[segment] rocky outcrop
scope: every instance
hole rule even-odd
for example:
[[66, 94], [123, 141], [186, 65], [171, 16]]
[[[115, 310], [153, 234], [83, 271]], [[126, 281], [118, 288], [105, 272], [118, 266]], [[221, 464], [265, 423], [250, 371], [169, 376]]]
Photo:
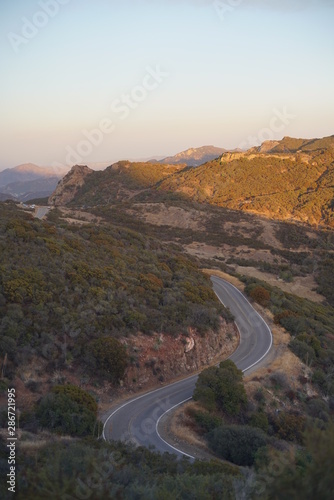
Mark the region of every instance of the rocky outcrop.
[[70, 171], [58, 184], [54, 192], [49, 198], [48, 203], [54, 206], [62, 206], [67, 204], [71, 202], [75, 197], [80, 188], [82, 187], [85, 182], [86, 178], [94, 172], [93, 170], [86, 166], [78, 165], [74, 165]]
[[193, 330], [189, 331], [188, 336], [181, 335], [174, 337], [163, 334], [156, 334], [150, 337], [141, 335], [124, 339], [131, 361], [124, 380], [124, 387], [135, 390], [152, 386], [160, 382], [166, 382], [174, 379], [179, 376], [190, 374], [199, 370], [231, 355], [238, 346], [239, 338], [235, 325], [221, 320], [221, 325], [218, 332], [209, 331], [203, 336]]

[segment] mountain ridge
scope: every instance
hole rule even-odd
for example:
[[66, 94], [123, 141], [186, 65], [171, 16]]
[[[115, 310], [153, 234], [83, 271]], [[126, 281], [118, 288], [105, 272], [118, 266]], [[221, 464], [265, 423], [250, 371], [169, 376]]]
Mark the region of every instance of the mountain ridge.
[[3, 199], [15, 199], [21, 201], [25, 201], [32, 198], [38, 198], [50, 196], [56, 187], [58, 182], [62, 176], [64, 172], [59, 169], [57, 173], [52, 167], [40, 167], [32, 163], [25, 163], [12, 168], [6, 169], [0, 172], [0, 190], [3, 195]]
[[167, 157], [162, 160], [158, 160], [158, 163], [169, 164], [183, 164], [187, 166], [191, 166], [196, 167], [206, 162], [214, 159], [218, 157], [223, 153], [227, 151], [226, 149], [213, 146], [203, 146], [198, 148], [190, 148], [175, 155]]
[[91, 176], [82, 176], [77, 166], [57, 187], [57, 196], [51, 196], [49, 202], [56, 205], [68, 204], [97, 205], [133, 200], [146, 190], [146, 199], [163, 197], [167, 193], [180, 195], [192, 201], [225, 207], [230, 209], [250, 212], [280, 220], [296, 220], [310, 224], [319, 224], [334, 226], [334, 135], [326, 138], [306, 140], [302, 139], [284, 138], [280, 141], [268, 142], [244, 152], [231, 151], [223, 152], [220, 157], [194, 168], [177, 165], [158, 163], [133, 163], [126, 161], [117, 163], [100, 172], [95, 172], [85, 167]]

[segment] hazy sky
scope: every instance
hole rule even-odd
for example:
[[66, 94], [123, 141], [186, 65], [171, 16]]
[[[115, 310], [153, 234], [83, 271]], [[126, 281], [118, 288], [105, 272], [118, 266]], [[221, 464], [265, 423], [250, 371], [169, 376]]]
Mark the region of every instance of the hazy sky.
[[154, 155], [169, 155], [191, 147], [214, 145], [227, 148], [248, 147], [268, 138], [281, 138], [285, 135], [309, 138], [334, 134], [334, 1], [330, 0], [116, 0], [0, 0], [1, 109], [0, 142], [1, 151], [0, 168], [11, 167], [28, 161], [42, 165], [112, 161], [123, 158], [142, 158]]

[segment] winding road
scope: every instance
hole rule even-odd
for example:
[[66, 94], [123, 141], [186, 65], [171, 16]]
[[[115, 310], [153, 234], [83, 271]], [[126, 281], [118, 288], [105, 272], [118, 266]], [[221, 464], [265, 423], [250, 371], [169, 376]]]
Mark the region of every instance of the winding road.
[[40, 206], [35, 209], [35, 218], [42, 219], [45, 217], [50, 210], [50, 207]]
[[[107, 440], [116, 440], [129, 441], [146, 447], [153, 446], [159, 451], [174, 453], [180, 456], [185, 455], [192, 457], [174, 447], [163, 439], [159, 432], [159, 424], [162, 417], [171, 410], [190, 399], [193, 393], [198, 375], [194, 375], [185, 379], [136, 397], [129, 400], [114, 408], [104, 421], [103, 438]], [[213, 275], [211, 279], [215, 293], [221, 302], [232, 311], [240, 334], [240, 343], [238, 348], [229, 358], [245, 373], [266, 357], [272, 346], [272, 335], [269, 327], [264, 320], [255, 310], [242, 293], [230, 283]]]

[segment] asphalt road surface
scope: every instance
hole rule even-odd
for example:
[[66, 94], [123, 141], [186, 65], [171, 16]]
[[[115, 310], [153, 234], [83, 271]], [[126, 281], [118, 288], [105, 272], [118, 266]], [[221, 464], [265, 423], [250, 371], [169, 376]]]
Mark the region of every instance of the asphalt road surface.
[[51, 209], [48, 207], [37, 207], [35, 213], [35, 217], [41, 219], [43, 219], [49, 211]]
[[[194, 375], [188, 378], [131, 399], [112, 409], [104, 424], [103, 435], [104, 440], [119, 440], [132, 442], [146, 447], [153, 446], [159, 451], [174, 453], [180, 456], [187, 454], [175, 448], [162, 439], [159, 433], [159, 423], [164, 414], [192, 397], [198, 375]], [[215, 293], [224, 305], [230, 309], [233, 314], [240, 333], [240, 345], [230, 358], [243, 372], [248, 371], [266, 357], [272, 347], [272, 335], [269, 327], [240, 291], [231, 284], [220, 278], [213, 276], [211, 279]]]

